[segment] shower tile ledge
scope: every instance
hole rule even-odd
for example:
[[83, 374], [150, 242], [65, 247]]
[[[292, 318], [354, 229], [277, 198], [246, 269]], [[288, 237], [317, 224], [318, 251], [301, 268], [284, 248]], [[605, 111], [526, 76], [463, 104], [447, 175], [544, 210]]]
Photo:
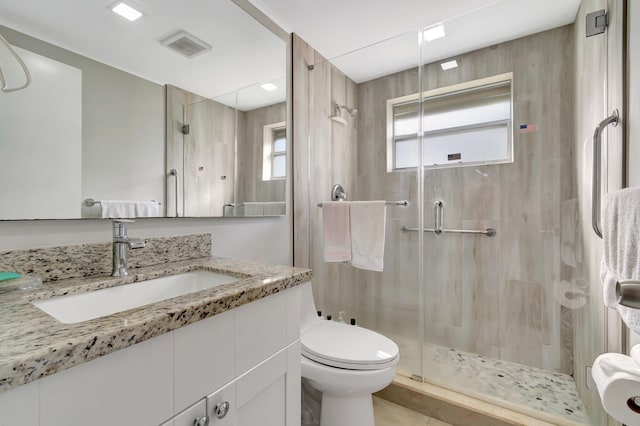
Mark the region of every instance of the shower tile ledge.
[[[106, 277], [78, 278], [46, 283], [39, 289], [27, 292], [9, 291], [0, 296], [0, 393], [8, 390], [133, 345], [193, 323], [304, 283], [311, 279], [311, 271], [307, 269], [222, 258], [209, 257], [167, 263], [136, 269], [127, 277]], [[235, 276], [238, 280], [228, 284], [181, 296], [88, 321], [72, 324], [63, 324], [34, 306], [31, 302], [61, 295], [74, 294], [167, 276], [195, 270], [217, 272]]]

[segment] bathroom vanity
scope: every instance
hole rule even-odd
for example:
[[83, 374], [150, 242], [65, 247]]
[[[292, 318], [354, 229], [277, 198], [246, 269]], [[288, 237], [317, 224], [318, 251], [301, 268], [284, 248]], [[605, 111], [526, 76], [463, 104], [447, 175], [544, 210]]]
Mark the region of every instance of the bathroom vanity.
[[[9, 291], [0, 296], [0, 425], [72, 426], [77, 425], [206, 425], [298, 425], [300, 420], [300, 350], [299, 329], [301, 284], [310, 281], [310, 270], [210, 257], [165, 263], [131, 270], [128, 277], [74, 278], [48, 284], [29, 292]], [[189, 271], [210, 271], [237, 277], [233, 282], [90, 320], [64, 324], [37, 308], [32, 302], [57, 296], [94, 291]]]

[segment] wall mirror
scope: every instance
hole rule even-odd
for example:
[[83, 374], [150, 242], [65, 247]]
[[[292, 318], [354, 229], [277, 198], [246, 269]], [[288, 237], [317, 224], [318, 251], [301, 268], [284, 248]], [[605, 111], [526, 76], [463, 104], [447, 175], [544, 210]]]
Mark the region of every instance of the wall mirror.
[[[121, 2], [76, 0], [23, 2], [19, 0], [0, 1], [0, 34], [26, 65], [32, 80], [27, 88], [0, 94], [0, 158], [4, 159], [0, 172], [0, 193], [6, 202], [0, 203], [0, 220], [97, 218], [104, 217], [232, 217], [284, 215], [286, 178], [281, 166], [286, 163], [286, 43], [230, 0], [218, 1], [190, 0], [133, 0], [126, 3], [142, 14], [133, 22], [111, 10]], [[0, 41], [0, 66], [9, 89], [24, 85], [27, 77], [10, 49]]]

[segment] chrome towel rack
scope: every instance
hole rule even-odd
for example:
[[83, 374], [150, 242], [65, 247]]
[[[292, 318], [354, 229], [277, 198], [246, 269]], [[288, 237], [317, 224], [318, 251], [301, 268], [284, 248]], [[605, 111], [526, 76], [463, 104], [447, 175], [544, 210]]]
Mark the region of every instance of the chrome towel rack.
[[[410, 205], [408, 204], [410, 203], [406, 200], [400, 200], [396, 201], [385, 201], [385, 205], [404, 206]], [[318, 202], [320, 203], [317, 203], [317, 206], [321, 208], [323, 207], [323, 203], [322, 202]]]
[[[101, 204], [101, 202], [100, 200], [96, 200], [92, 198], [88, 198], [83, 201], [83, 204], [88, 207], [92, 207], [97, 204]], [[155, 202], [159, 205], [162, 205], [162, 203], [154, 200], [150, 200], [151, 202]]]
[[[475, 234], [485, 235], [489, 237], [493, 237], [496, 236], [497, 232], [495, 228], [488, 228], [484, 230], [475, 230], [453, 229], [447, 229], [443, 228], [443, 212], [444, 204], [442, 200], [437, 200], [434, 204], [434, 218], [435, 228], [427, 228], [423, 229], [423, 232], [432, 232], [438, 235], [445, 233]], [[402, 232], [419, 232], [420, 228], [410, 227], [404, 225], [400, 228]]]
[[596, 127], [593, 136], [593, 157], [592, 180], [592, 227], [597, 236], [602, 238], [602, 234], [600, 225], [601, 205], [601, 139], [602, 133], [606, 127], [611, 123], [615, 128], [619, 122], [619, 112], [616, 108], [611, 115], [600, 122]]

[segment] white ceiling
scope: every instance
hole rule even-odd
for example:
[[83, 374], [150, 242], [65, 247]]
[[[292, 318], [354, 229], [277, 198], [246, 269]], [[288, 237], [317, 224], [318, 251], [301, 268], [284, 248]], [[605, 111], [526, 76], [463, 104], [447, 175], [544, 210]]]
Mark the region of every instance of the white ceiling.
[[[244, 87], [279, 80], [278, 90], [271, 92], [249, 87], [238, 93], [239, 108], [244, 110], [283, 101], [286, 94], [286, 85], [282, 84], [286, 73], [286, 44], [229, 0], [127, 0], [146, 15], [136, 22], [129, 22], [110, 11], [109, 6], [114, 4], [114, 0], [0, 0], [0, 24], [160, 84], [171, 84], [210, 98], [214, 98]], [[212, 50], [192, 59], [188, 59], [162, 46], [159, 41], [179, 30], [185, 30], [212, 46]]]
[[360, 82], [415, 66], [418, 62], [417, 33], [419, 29], [443, 22], [448, 36], [423, 45], [422, 62], [428, 63], [546, 30], [574, 22], [581, 0], [346, 0], [250, 0], [261, 10], [288, 31], [295, 32], [355, 81]]
[[[129, 0], [130, 4], [144, 12], [145, 16], [132, 24], [108, 10], [114, 0], [0, 0], [0, 23], [9, 27], [160, 84], [171, 84], [213, 99], [242, 87], [237, 96], [239, 109], [247, 110], [281, 101], [285, 96], [285, 43], [228, 0]], [[438, 23], [444, 23], [447, 33], [445, 38], [424, 45], [422, 61], [428, 63], [573, 22], [581, 0], [254, 0], [250, 1], [286, 30], [297, 33], [356, 82], [360, 82], [412, 67], [418, 63], [417, 35], [418, 29]], [[214, 47], [211, 51], [193, 59], [187, 59], [164, 47], [158, 42], [178, 30], [186, 30]], [[269, 94], [255, 85], [274, 80], [280, 89]]]

